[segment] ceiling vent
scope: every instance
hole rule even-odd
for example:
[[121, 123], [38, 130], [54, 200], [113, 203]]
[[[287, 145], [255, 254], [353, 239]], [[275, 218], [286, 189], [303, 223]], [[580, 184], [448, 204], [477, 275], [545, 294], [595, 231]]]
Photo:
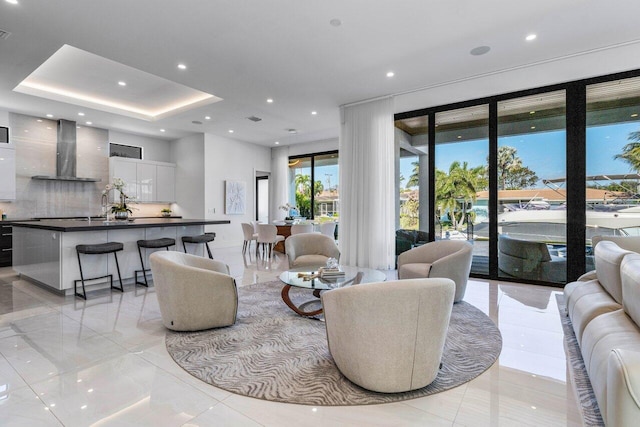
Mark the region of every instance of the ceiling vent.
[[261, 118], [254, 116], [249, 116], [251, 117], [247, 117], [247, 119], [254, 122], [258, 122], [262, 120]]
[[4, 40], [8, 38], [11, 34], [10, 32], [0, 29], [0, 39]]

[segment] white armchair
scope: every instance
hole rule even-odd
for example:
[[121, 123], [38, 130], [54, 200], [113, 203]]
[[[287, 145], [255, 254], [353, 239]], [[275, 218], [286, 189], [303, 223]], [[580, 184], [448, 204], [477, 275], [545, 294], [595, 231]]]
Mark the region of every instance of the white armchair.
[[316, 268], [325, 266], [328, 258], [340, 259], [340, 252], [333, 238], [317, 233], [307, 233], [289, 236], [285, 241], [285, 249], [289, 262], [289, 268], [309, 267]]
[[442, 240], [431, 242], [402, 253], [398, 257], [398, 279], [425, 278], [448, 278], [453, 280], [456, 286], [454, 302], [460, 302], [464, 297], [467, 283], [470, 272], [473, 254], [473, 246], [466, 241], [454, 240]]
[[452, 310], [455, 284], [450, 278], [401, 280], [346, 287], [328, 291], [321, 295], [323, 305], [329, 350], [339, 370], [352, 382], [368, 390], [386, 393], [404, 392], [427, 386], [436, 378], [440, 365]]
[[158, 300], [164, 326], [174, 331], [195, 331], [218, 327], [229, 326], [235, 323], [238, 303], [237, 292], [235, 281], [229, 274], [229, 270], [226, 264], [206, 258], [173, 251], [159, 251], [151, 254], [149, 258]]

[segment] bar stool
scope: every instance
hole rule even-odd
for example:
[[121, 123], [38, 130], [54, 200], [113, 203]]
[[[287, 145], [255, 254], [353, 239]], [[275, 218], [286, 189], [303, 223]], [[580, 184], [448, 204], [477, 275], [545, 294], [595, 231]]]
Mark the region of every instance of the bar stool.
[[[142, 270], [134, 270], [135, 279], [135, 283], [143, 286], [148, 287], [148, 283], [146, 275], [146, 271], [150, 271], [150, 269], [145, 269], [141, 248], [156, 249], [160, 248], [164, 248], [168, 251], [170, 246], [175, 246], [175, 239], [171, 238], [157, 238], [159, 239], [143, 240], [138, 240], [137, 242], [138, 250], [142, 266]], [[142, 272], [144, 279], [144, 283], [138, 280], [138, 272]]]
[[182, 240], [184, 252], [187, 253], [186, 247], [185, 243], [200, 244], [205, 244], [209, 258], [213, 260], [213, 257], [208, 243], [215, 240], [216, 234], [215, 232], [209, 232], [201, 235], [195, 236], [182, 236]]
[[[110, 288], [118, 290], [122, 292], [124, 291], [116, 252], [123, 250], [123, 244], [119, 242], [106, 242], [108, 243], [96, 244], [81, 244], [76, 246], [76, 250], [78, 259], [81, 280], [74, 280], [74, 294], [77, 296], [87, 300], [85, 285], [85, 280], [93, 280], [108, 277], [110, 278]], [[115, 260], [120, 284], [120, 288], [113, 286], [113, 275], [110, 274], [103, 276], [85, 279], [82, 267], [80, 253], [87, 255], [95, 255], [113, 253]], [[82, 282], [82, 289], [83, 293], [81, 294], [77, 292], [77, 282]]]

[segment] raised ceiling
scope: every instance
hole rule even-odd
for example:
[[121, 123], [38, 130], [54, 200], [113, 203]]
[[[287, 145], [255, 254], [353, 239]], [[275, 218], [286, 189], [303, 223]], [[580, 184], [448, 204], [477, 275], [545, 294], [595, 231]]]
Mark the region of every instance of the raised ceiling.
[[[513, 2], [501, 0], [440, 2], [380, 0], [266, 1], [72, 0], [43, 1], [19, 0], [16, 5], [0, 0], [0, 29], [12, 33], [0, 41], [0, 108], [37, 116], [51, 113], [57, 118], [76, 119], [80, 106], [72, 101], [52, 100], [12, 90], [65, 44], [97, 56], [204, 93], [218, 95], [223, 101], [197, 107], [152, 122], [82, 105], [85, 118], [95, 126], [171, 139], [199, 131], [269, 146], [337, 137], [340, 129], [339, 105], [391, 94], [399, 94], [500, 73], [502, 83], [511, 78], [508, 70], [523, 70], [534, 64], [561, 63], [567, 58], [575, 59], [559, 76], [585, 75], [591, 53], [611, 51], [607, 72], [621, 71], [615, 52], [618, 47], [640, 44], [640, 28], [637, 24], [640, 2], [628, 0], [540, 0], [536, 2]], [[471, 49], [488, 45], [491, 51], [478, 57], [470, 54]], [[498, 86], [485, 89], [486, 94], [498, 94], [504, 89]], [[529, 32], [539, 35], [533, 42], [524, 41]], [[452, 97], [466, 99], [467, 93], [451, 93]], [[263, 119], [257, 123], [246, 119], [251, 115]], [[396, 73], [393, 78], [386, 77], [388, 70]], [[136, 90], [129, 82], [124, 90]], [[527, 87], [527, 81], [521, 81], [519, 87]], [[342, 25], [330, 24], [336, 18]], [[182, 62], [188, 69], [176, 68]], [[431, 106], [426, 98], [423, 107]]]

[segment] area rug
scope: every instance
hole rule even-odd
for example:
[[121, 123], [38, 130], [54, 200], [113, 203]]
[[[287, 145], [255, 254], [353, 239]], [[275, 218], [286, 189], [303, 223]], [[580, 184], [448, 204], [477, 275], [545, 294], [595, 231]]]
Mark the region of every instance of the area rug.
[[583, 421], [583, 425], [589, 427], [604, 426], [604, 422], [601, 415], [593, 389], [589, 378], [586, 369], [579, 345], [577, 341], [570, 318], [566, 313], [565, 296], [559, 293], [556, 297], [561, 321], [564, 334], [565, 351], [567, 355], [570, 379], [574, 389]]
[[[499, 355], [502, 347], [502, 337], [497, 327], [484, 313], [466, 302], [454, 304], [442, 361], [443, 365], [435, 381], [426, 387], [405, 393], [387, 394], [368, 391], [350, 382], [339, 372], [328, 350], [324, 322], [299, 316], [291, 311], [283, 302], [280, 296], [283, 282], [276, 281], [238, 288], [239, 304], [237, 323], [230, 327], [190, 333], [169, 332], [166, 337], [166, 346], [173, 359], [186, 371], [203, 381], [233, 393], [273, 401], [310, 405], [329, 406], [376, 404], [394, 402], [421, 397], [451, 389], [478, 376], [492, 365]], [[290, 295], [297, 304], [313, 298], [308, 290], [292, 289]]]

